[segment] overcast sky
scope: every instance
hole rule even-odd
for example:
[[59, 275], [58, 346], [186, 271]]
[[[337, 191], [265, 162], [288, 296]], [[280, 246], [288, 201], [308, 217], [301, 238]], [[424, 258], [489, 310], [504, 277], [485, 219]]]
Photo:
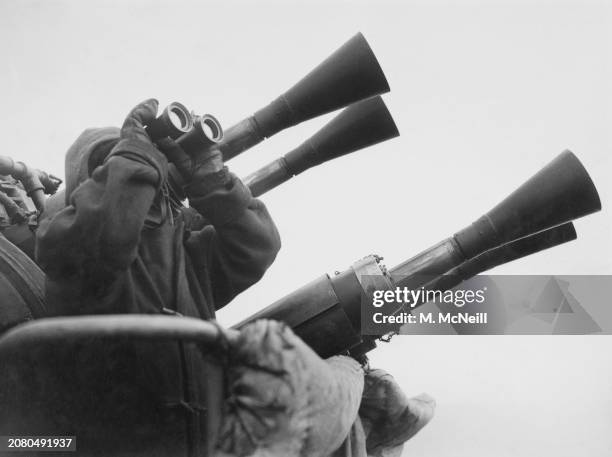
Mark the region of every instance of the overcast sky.
[[[393, 91], [384, 97], [401, 132], [401, 137], [310, 171], [263, 197], [281, 232], [284, 249], [264, 279], [220, 313], [221, 322], [231, 324], [325, 272], [344, 269], [370, 252], [383, 255], [391, 267], [446, 237], [476, 219], [564, 149], [571, 148], [587, 167], [600, 193], [604, 211], [577, 222], [578, 241], [494, 270], [506, 274], [612, 274], [612, 219], [607, 207], [611, 199], [612, 14], [604, 2], [303, 2], [65, 1], [5, 1], [0, 2], [0, 85], [4, 154], [63, 177], [63, 153], [84, 127], [118, 125], [134, 104], [148, 97], [157, 97], [163, 105], [176, 100], [201, 113], [212, 113], [227, 127], [268, 103], [359, 30], [364, 33], [378, 57]], [[373, 354], [373, 364], [392, 371], [408, 393], [430, 392], [440, 404], [434, 421], [407, 445], [405, 455], [470, 456], [607, 456], [612, 448], [612, 370], [609, 361], [611, 337], [402, 337]], [[293, 148], [332, 118], [328, 115], [286, 131], [229, 163], [241, 177]]]

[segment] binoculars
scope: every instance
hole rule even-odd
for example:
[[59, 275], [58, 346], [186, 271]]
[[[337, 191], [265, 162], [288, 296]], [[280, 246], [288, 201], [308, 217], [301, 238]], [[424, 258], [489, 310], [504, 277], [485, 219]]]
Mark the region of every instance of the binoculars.
[[164, 109], [159, 117], [146, 126], [146, 131], [153, 142], [168, 137], [174, 139], [189, 154], [196, 154], [217, 145], [223, 137], [223, 130], [220, 124], [216, 118], [210, 114], [200, 115], [196, 115], [188, 110], [183, 104], [177, 102], [173, 102]]

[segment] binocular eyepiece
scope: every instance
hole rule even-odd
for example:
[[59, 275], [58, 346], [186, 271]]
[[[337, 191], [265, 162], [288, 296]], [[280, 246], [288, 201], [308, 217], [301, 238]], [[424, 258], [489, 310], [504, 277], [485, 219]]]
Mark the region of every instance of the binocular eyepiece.
[[206, 149], [215, 146], [223, 137], [223, 131], [221, 125], [213, 115], [206, 114], [201, 116], [195, 116], [193, 120], [193, 126], [190, 130], [177, 139], [177, 143], [189, 154], [193, 154], [201, 152]]
[[150, 123], [146, 128], [148, 134], [153, 141], [163, 138], [169, 137], [173, 139], [177, 139], [182, 135], [190, 131], [194, 125], [193, 116], [183, 104], [177, 102], [173, 102], [166, 107], [162, 112], [160, 116]]
[[213, 116], [209, 114], [201, 115], [196, 115], [188, 110], [183, 104], [177, 102], [173, 102], [166, 107], [156, 119], [146, 126], [146, 131], [153, 142], [169, 137], [173, 139], [189, 154], [196, 154], [204, 151], [208, 148], [213, 147], [223, 139], [223, 130], [218, 120]]

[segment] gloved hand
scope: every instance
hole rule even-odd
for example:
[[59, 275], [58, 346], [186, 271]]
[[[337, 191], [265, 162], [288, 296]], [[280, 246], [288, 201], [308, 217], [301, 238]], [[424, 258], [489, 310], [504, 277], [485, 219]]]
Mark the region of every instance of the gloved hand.
[[186, 191], [188, 196], [198, 195], [202, 195], [212, 188], [226, 183], [229, 177], [223, 163], [222, 155], [219, 149], [215, 147], [205, 148], [201, 152], [193, 154], [189, 154], [174, 140], [170, 138], [165, 138], [157, 141], [157, 145], [164, 154], [170, 163], [174, 165], [182, 181], [181, 185]]
[[145, 126], [157, 117], [158, 101], [154, 99], [149, 99], [135, 106], [126, 118], [120, 132], [120, 139], [109, 155], [106, 160], [117, 155], [141, 162], [146, 162], [155, 168], [159, 174], [159, 187], [166, 180], [168, 164], [165, 157], [154, 145], [145, 130]]
[[158, 107], [158, 101], [155, 99], [148, 99], [134, 107], [126, 118], [122, 127], [120, 135], [122, 140], [129, 140], [138, 141], [152, 145], [152, 143], [148, 135], [145, 130], [144, 126], [150, 123], [156, 118]]
[[390, 455], [400, 455], [403, 443], [411, 438], [427, 424], [433, 416], [435, 407], [435, 400], [427, 394], [421, 394], [412, 398], [407, 398], [393, 377], [384, 371], [379, 369], [366, 370], [364, 390], [359, 412], [366, 438], [367, 455], [375, 457]]

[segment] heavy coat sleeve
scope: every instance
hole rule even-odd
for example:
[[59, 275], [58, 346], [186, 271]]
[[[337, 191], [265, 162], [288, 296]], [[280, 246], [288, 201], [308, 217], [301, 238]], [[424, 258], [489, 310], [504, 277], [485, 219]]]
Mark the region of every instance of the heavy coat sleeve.
[[186, 246], [203, 286], [211, 290], [215, 308], [219, 309], [227, 304], [238, 294], [257, 282], [273, 262], [280, 248], [280, 238], [276, 227], [263, 203], [252, 196], [248, 188], [234, 174], [228, 174], [227, 182], [202, 196], [190, 198], [190, 205], [211, 223], [201, 230], [192, 234], [187, 241]]
[[93, 172], [91, 177], [82, 183], [71, 195], [70, 204], [51, 219], [42, 223], [37, 232], [37, 261], [51, 280], [76, 281], [82, 287], [106, 284], [132, 263], [136, 255], [141, 233], [147, 214], [167, 174], [167, 162], [161, 153], [152, 147], [144, 147], [135, 142], [126, 142], [119, 150], [115, 150], [104, 163]]

